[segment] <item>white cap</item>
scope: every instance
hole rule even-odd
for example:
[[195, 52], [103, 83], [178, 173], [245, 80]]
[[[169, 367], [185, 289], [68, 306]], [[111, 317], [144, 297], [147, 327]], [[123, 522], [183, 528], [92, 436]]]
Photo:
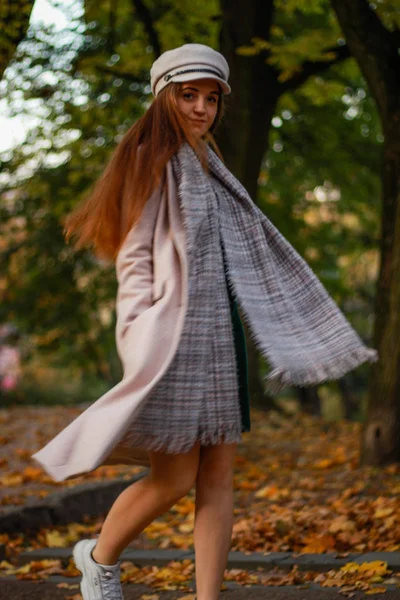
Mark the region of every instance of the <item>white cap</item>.
[[174, 49], [166, 51], [155, 60], [150, 71], [152, 93], [155, 97], [168, 84], [174, 82], [184, 82], [196, 79], [212, 78], [219, 82], [224, 94], [229, 94], [231, 89], [228, 83], [229, 71], [229, 67], [227, 62], [223, 55], [206, 45], [201, 44], [189, 43]]

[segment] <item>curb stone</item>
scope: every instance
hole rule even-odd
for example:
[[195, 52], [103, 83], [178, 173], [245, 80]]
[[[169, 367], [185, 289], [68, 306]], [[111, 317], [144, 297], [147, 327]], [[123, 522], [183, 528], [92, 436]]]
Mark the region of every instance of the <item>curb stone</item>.
[[[309, 570], [325, 572], [331, 569], [338, 569], [349, 562], [366, 562], [365, 558], [359, 559], [364, 556], [360, 553], [350, 554], [344, 558], [336, 558], [336, 553], [321, 553], [319, 554], [312, 553], [296, 556], [290, 555], [282, 560], [279, 561], [279, 567], [285, 570], [290, 570], [295, 565], [297, 565], [300, 571]], [[381, 560], [378, 557], [376, 560]]]
[[[229, 590], [245, 589], [249, 591], [254, 590], [275, 590], [279, 588], [281, 590], [317, 590], [327, 592], [336, 593], [341, 590], [343, 586], [330, 586], [329, 588], [325, 587], [318, 583], [311, 582], [304, 584], [277, 586], [273, 586], [254, 584], [241, 584], [234, 581], [228, 581], [224, 580], [223, 585]], [[46, 582], [56, 584], [60, 583], [79, 584], [81, 580], [81, 576], [77, 577], [65, 577], [58, 575], [50, 575], [46, 580]], [[386, 591], [399, 591], [399, 587], [395, 584], [386, 584], [376, 584], [380, 587], [384, 587]], [[0, 588], [2, 582], [15, 581], [19, 581], [15, 575], [0, 577]], [[194, 579], [186, 582], [188, 587], [195, 590], [196, 584]], [[134, 583], [127, 583], [123, 585], [123, 589], [139, 585]], [[157, 590], [155, 593], [159, 594], [161, 590]], [[39, 582], [35, 581], [36, 585]]]
[[[143, 550], [127, 549], [122, 552], [121, 557], [121, 561], [129, 561], [139, 566], [151, 566], [149, 565], [164, 566], [174, 560], [194, 559], [194, 555], [193, 551], [189, 550], [169, 549], [171, 550]], [[23, 565], [31, 561], [39, 561], [47, 559], [60, 559], [66, 566], [72, 555], [72, 547], [67, 548], [42, 548], [31, 551], [21, 552], [18, 557], [18, 565]]]
[[363, 554], [356, 558], [354, 562], [364, 562], [379, 561], [383, 561], [388, 563], [388, 568], [399, 573], [400, 569], [400, 552], [392, 552], [384, 551], [382, 552], [370, 552]]
[[[379, 561], [387, 562], [388, 568], [394, 572], [400, 572], [400, 552], [379, 552], [350, 554], [346, 557], [336, 558], [336, 553], [318, 554], [303, 554], [297, 556], [293, 553], [285, 552], [275, 552], [268, 554], [257, 552], [246, 554], [235, 550], [228, 553], [227, 569], [238, 569], [253, 570], [260, 567], [267, 571], [277, 567], [283, 570], [290, 571], [293, 566], [297, 565], [300, 571], [311, 571], [326, 572], [330, 570], [337, 570], [348, 562], [355, 562], [360, 564], [364, 562]], [[121, 560], [131, 562], [139, 566], [146, 566], [151, 565], [164, 566], [173, 560], [179, 561], [187, 559], [194, 560], [195, 556], [194, 550], [181, 550], [177, 549], [161, 550], [148, 550], [126, 549], [121, 553]], [[45, 548], [19, 553], [18, 564], [22, 565], [34, 560], [53, 559], [60, 559], [66, 563], [72, 556], [72, 548]]]
[[[109, 481], [85, 483], [47, 496], [44, 500], [33, 505], [9, 510], [0, 515], [0, 533], [11, 533], [37, 530], [43, 527], [67, 524], [71, 522], [81, 521], [84, 516], [96, 517], [107, 512], [111, 504], [126, 487], [145, 476], [147, 472], [142, 472], [128, 479], [123, 477]], [[400, 552], [373, 552], [350, 554], [346, 557], [340, 556], [336, 559], [337, 553], [315, 554], [298, 554], [289, 552], [253, 553], [231, 552], [228, 556], [227, 568], [232, 568], [252, 570], [260, 567], [267, 571], [276, 567], [289, 571], [296, 564], [301, 571], [308, 570], [322, 572], [338, 569], [348, 562], [361, 563], [375, 561], [382, 561], [387, 563], [389, 569], [395, 573], [400, 571]], [[126, 549], [120, 557], [139, 566], [153, 565], [162, 566], [173, 560], [195, 559], [194, 551], [174, 549], [160, 550], [144, 550]], [[58, 558], [67, 563], [72, 554], [72, 548], [44, 548], [28, 552], [22, 552], [17, 562], [21, 565], [34, 560], [41, 560], [45, 558]], [[0, 560], [5, 559], [5, 547], [0, 544]], [[398, 589], [395, 584], [394, 589]]]
[[0, 533], [18, 533], [28, 531], [36, 531], [43, 527], [62, 525], [72, 522], [80, 522], [85, 515], [96, 517], [108, 511], [110, 506], [121, 492], [128, 486], [143, 477], [146, 473], [140, 473], [128, 479], [124, 478], [118, 478], [111, 481], [92, 482], [86, 483], [51, 494], [41, 501], [30, 506], [14, 508], [6, 511], [0, 515]]

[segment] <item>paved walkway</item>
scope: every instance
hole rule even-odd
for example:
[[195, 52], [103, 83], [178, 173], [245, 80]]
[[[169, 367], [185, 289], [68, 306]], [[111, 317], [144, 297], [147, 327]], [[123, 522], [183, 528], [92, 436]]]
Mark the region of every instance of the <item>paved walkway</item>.
[[[289, 572], [295, 564], [300, 571], [313, 571], [326, 572], [332, 569], [338, 570], [346, 562], [362, 563], [376, 561], [386, 562], [392, 573], [387, 577], [388, 583], [376, 584], [387, 591], [376, 595], [388, 600], [400, 600], [400, 552], [387, 553], [350, 554], [346, 557], [338, 557], [335, 553], [328, 554], [296, 555], [292, 553], [272, 553], [268, 554], [258, 553], [246, 554], [239, 552], [229, 552], [227, 569], [243, 569], [253, 573], [260, 567], [266, 571], [278, 568]], [[351, 596], [345, 596], [341, 588], [325, 588], [316, 583], [303, 584], [299, 585], [267, 586], [254, 585], [246, 587], [232, 581], [224, 581], [224, 589], [221, 593], [221, 599], [232, 600], [321, 600], [333, 600], [348, 597], [354, 600], [366, 599], [371, 595], [372, 589], [369, 594], [358, 592]], [[50, 575], [48, 580], [37, 581], [19, 580], [14, 575], [0, 577], [0, 600], [29, 598], [33, 600], [53, 600], [63, 599], [78, 600], [80, 577], [67, 577], [63, 575]], [[126, 549], [121, 556], [122, 560], [131, 561], [137, 566], [156, 565], [162, 567], [173, 561], [194, 559], [193, 551], [171, 550], [146, 550]], [[195, 581], [188, 581], [187, 586], [190, 592], [165, 592], [140, 584], [124, 584], [125, 600], [139, 600], [143, 594], [162, 600], [194, 600]], [[45, 548], [20, 553], [17, 563], [21, 566], [32, 561], [39, 561], [47, 559], [58, 559], [66, 567], [72, 554], [72, 548]], [[57, 584], [68, 585], [68, 589], [57, 587]]]
[[[345, 596], [337, 589], [325, 589], [321, 588], [313, 589], [299, 589], [295, 587], [254, 587], [249, 588], [229, 589], [220, 593], [220, 600], [344, 600]], [[0, 600], [65, 600], [78, 594], [79, 590], [68, 590], [57, 588], [55, 583], [34, 583], [26, 581], [5, 581], [0, 578]], [[140, 600], [143, 594], [154, 595], [161, 600], [177, 600], [187, 598], [187, 600], [195, 600], [195, 595], [184, 592], [158, 592], [151, 588], [141, 585], [123, 585], [124, 600]], [[400, 590], [396, 591], [388, 591], [375, 597], [384, 600], [400, 600]], [[372, 596], [357, 592], [351, 600], [366, 600]]]

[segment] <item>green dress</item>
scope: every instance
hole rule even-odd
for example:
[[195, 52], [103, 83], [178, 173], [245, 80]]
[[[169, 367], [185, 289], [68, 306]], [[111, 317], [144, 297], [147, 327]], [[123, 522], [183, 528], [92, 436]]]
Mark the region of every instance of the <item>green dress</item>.
[[[230, 304], [236, 356], [238, 363], [238, 375], [239, 393], [241, 414], [242, 426], [242, 432], [247, 432], [251, 430], [250, 413], [250, 406], [248, 384], [248, 366], [247, 353], [244, 329], [239, 315], [237, 303], [227, 285]], [[226, 265], [224, 260], [225, 274], [226, 272]]]

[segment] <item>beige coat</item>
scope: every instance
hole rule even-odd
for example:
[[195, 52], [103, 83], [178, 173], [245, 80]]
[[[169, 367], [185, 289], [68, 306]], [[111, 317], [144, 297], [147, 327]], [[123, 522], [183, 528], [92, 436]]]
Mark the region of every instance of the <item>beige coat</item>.
[[142, 449], [122, 447], [119, 443], [138, 409], [169, 366], [177, 349], [187, 306], [187, 291], [188, 275], [183, 222], [170, 162], [166, 169], [166, 184], [154, 192], [147, 202], [139, 221], [130, 231], [121, 249], [116, 262], [116, 272], [119, 285], [116, 302], [117, 323], [116, 328], [116, 345], [125, 372], [120, 382], [97, 400], [32, 457], [57, 481], [72, 478], [106, 464], [134, 464], [150, 466], [148, 452]]

